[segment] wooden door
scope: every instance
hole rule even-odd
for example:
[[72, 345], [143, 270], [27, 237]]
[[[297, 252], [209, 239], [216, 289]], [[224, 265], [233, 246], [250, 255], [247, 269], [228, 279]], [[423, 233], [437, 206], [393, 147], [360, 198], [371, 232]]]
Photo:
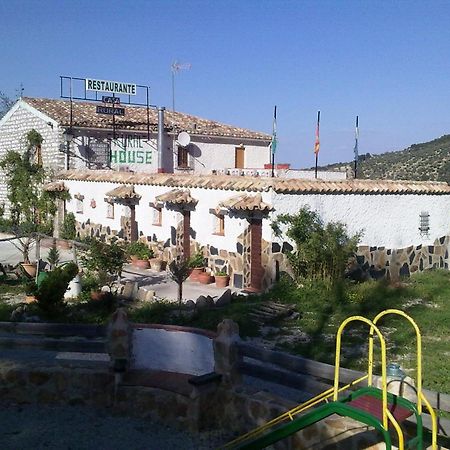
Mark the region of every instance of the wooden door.
[[236, 147], [235, 150], [235, 168], [245, 168], [245, 148], [243, 147]]

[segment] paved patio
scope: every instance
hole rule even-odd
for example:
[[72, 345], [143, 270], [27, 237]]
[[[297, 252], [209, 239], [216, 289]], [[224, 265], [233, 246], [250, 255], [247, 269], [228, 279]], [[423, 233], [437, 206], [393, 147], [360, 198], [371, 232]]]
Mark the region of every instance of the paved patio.
[[[165, 271], [159, 272], [149, 269], [140, 269], [135, 267], [130, 264], [125, 264], [122, 276], [121, 282], [134, 281], [138, 283], [138, 287], [150, 291], [154, 291], [157, 298], [171, 300], [177, 300], [178, 294], [178, 288], [176, 284]], [[228, 288], [217, 288], [214, 283], [207, 285], [187, 280], [183, 285], [183, 301], [191, 300], [195, 301], [200, 295], [215, 297], [220, 297]], [[16, 265], [22, 260], [20, 251], [9, 241], [0, 241], [0, 263]], [[59, 249], [61, 262], [73, 261], [73, 250]], [[49, 250], [49, 243], [40, 247], [41, 258], [45, 261]], [[33, 245], [30, 251], [30, 257], [31, 261], [35, 261], [35, 246]], [[0, 233], [1, 240], [12, 236]], [[239, 289], [230, 288], [234, 292], [239, 292]]]

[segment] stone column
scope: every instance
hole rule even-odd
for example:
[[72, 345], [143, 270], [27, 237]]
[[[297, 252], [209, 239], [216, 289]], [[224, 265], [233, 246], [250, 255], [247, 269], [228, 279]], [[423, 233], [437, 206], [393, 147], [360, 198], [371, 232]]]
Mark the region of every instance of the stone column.
[[218, 325], [217, 332], [217, 337], [213, 340], [214, 360], [214, 371], [222, 376], [222, 382], [229, 385], [241, 383], [242, 379], [239, 368], [242, 358], [239, 353], [238, 344], [240, 340], [238, 324], [230, 319], [225, 319]]
[[190, 257], [190, 211], [186, 210], [183, 210], [183, 256], [187, 261]]
[[261, 262], [262, 242], [262, 219], [258, 219], [252, 218], [250, 221], [251, 247], [251, 254], [250, 258], [251, 262], [250, 273], [250, 289], [257, 292], [261, 291], [262, 289], [263, 270]]
[[138, 240], [138, 226], [137, 226], [135, 210], [135, 205], [129, 205], [130, 211], [130, 242], [134, 242]]
[[124, 308], [118, 308], [113, 315], [108, 326], [108, 352], [110, 356], [113, 369], [116, 372], [125, 372], [128, 367], [131, 357], [132, 332], [132, 328]]

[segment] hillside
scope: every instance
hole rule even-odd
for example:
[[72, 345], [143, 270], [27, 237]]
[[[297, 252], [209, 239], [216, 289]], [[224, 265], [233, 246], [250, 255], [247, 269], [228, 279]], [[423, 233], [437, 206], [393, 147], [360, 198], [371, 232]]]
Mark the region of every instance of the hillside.
[[[443, 181], [450, 182], [450, 135], [445, 135], [432, 141], [424, 143], [414, 144], [405, 150], [393, 152], [388, 152], [378, 155], [360, 155], [358, 174], [358, 178], [379, 179], [403, 179], [424, 180]], [[336, 163], [323, 167], [323, 169], [336, 169], [345, 166], [349, 166], [353, 167], [353, 162], [346, 163]]]

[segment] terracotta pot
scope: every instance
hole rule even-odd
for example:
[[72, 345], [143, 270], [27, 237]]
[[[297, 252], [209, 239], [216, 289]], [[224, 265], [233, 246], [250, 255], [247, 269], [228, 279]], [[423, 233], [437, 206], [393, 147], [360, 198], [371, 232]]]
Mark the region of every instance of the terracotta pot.
[[222, 288], [228, 286], [230, 279], [231, 278], [227, 275], [215, 275], [215, 280], [216, 286]]
[[192, 281], [199, 281], [199, 278], [200, 274], [204, 272], [204, 268], [202, 267], [198, 268], [193, 268], [190, 275], [189, 279]]
[[21, 265], [26, 273], [32, 278], [33, 278], [36, 276], [37, 268], [35, 263], [21, 263]]
[[25, 302], [28, 303], [32, 303], [38, 300], [36, 298], [34, 295], [26, 295], [25, 298]]
[[161, 271], [163, 262], [161, 259], [157, 258], [152, 258], [151, 260], [150, 258], [150, 263], [151, 269], [155, 270], [156, 271]]
[[198, 279], [201, 284], [209, 284], [213, 282], [214, 281], [214, 277], [209, 274], [211, 273], [207, 272], [201, 272]]
[[148, 269], [150, 266], [148, 259], [136, 259], [132, 264], [136, 267], [140, 268], [141, 269]]
[[131, 264], [135, 264], [138, 259], [137, 256], [133, 255], [130, 255], [130, 258]]
[[99, 290], [97, 291], [92, 290], [90, 293], [90, 296], [91, 300], [96, 301], [102, 301], [105, 296], [105, 292]]

